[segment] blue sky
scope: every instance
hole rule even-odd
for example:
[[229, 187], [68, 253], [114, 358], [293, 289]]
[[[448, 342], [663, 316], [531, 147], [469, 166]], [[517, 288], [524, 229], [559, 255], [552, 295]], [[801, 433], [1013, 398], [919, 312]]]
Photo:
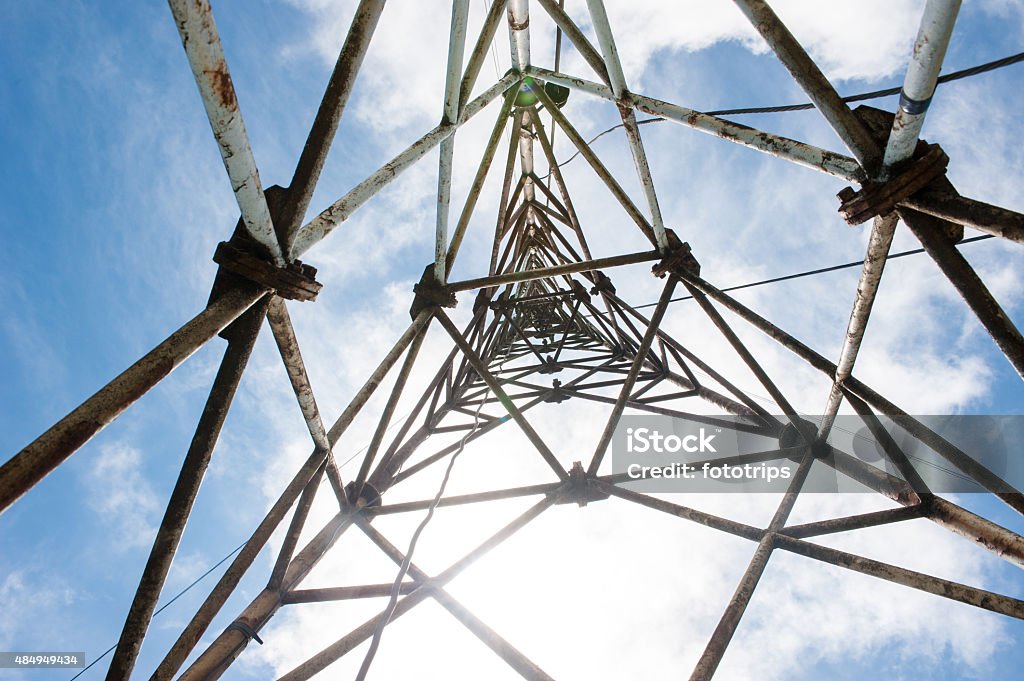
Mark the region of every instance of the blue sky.
[[[234, 201], [168, 8], [161, 2], [60, 3], [6, 3], [0, 10], [6, 40], [0, 42], [2, 229], [8, 247], [0, 253], [0, 441], [9, 456], [203, 307], [215, 269], [210, 256], [238, 219]], [[90, 660], [116, 640], [152, 537], [220, 356], [221, 346], [211, 344], [0, 517], [0, 648], [84, 650]], [[632, 585], [609, 601], [624, 609], [621, 624], [637, 626], [628, 640], [649, 672], [690, 667], [749, 557], [749, 546], [680, 529], [677, 520], [625, 515], [595, 505], [585, 518], [559, 510], [543, 530], [510, 547], [532, 556], [572, 537], [544, 570], [502, 552], [478, 571], [496, 570], [525, 590], [496, 595], [476, 572], [456, 587], [477, 612], [560, 678], [575, 678], [573, 649], [623, 640], [579, 603], [585, 622], [533, 622], [526, 585], [544, 594], [544, 582], [600, 586], [572, 567], [585, 557]], [[722, 670], [723, 678], [745, 678], [764, 657], [778, 664], [780, 678], [798, 678], [789, 655], [811, 655], [807, 679], [828, 672], [842, 678], [1011, 677], [1021, 668], [1022, 623], [856, 577], [838, 588], [840, 574], [781, 555], [768, 568], [778, 580], [754, 601]], [[840, 182], [665, 122], [642, 128], [667, 223], [694, 246], [708, 279], [722, 286], [861, 258], [868, 231], [846, 227], [834, 211]], [[435, 152], [309, 254], [326, 288], [316, 304], [290, 307], [322, 411], [332, 420], [406, 323], [411, 286], [432, 254]], [[890, 264], [857, 373], [909, 411], [921, 413], [1022, 413], [1024, 388], [931, 262], [917, 256]], [[352, 2], [216, 2], [215, 15], [264, 185], [287, 182], [352, 12]], [[729, 4], [647, 3], [641, 8], [607, 2], [630, 84], [636, 90], [698, 109], [805, 101], [803, 95]], [[244, 540], [310, 445], [269, 334], [263, 333], [164, 592], [173, 595]], [[436, 123], [442, 99], [447, 12], [396, 0], [385, 12], [311, 209], [321, 210]], [[923, 135], [948, 150], [951, 178], [964, 195], [1023, 210], [1020, 111], [1024, 108], [1023, 65], [940, 88]], [[899, 85], [917, 24], [921, 2], [779, 3], [779, 11], [844, 93]], [[899, 528], [865, 537], [835, 537], [835, 545], [1021, 597], [1020, 573], [930, 525], [912, 538]], [[847, 271], [745, 292], [737, 296], [832, 358], [838, 353], [858, 273]], [[945, 62], [951, 71], [1020, 51], [1024, 40], [1024, 2], [966, 2]], [[335, 638], [339, 624], [371, 613], [360, 604], [349, 614], [311, 607], [310, 614], [282, 613], [262, 650], [252, 646], [226, 678], [268, 678], [293, 666], [287, 643]], [[597, 256], [645, 247], [578, 158], [565, 171]], [[1020, 247], [988, 241], [963, 249], [1017, 320], [1023, 315]], [[737, 328], [806, 414], [820, 411], [829, 386], [754, 332]], [[757, 385], [682, 302], [673, 308], [666, 325], [745, 386]], [[152, 670], [213, 581], [207, 580], [156, 618], [139, 660], [140, 673]], [[476, 662], [496, 678], [508, 672], [439, 613], [429, 610], [394, 633], [394, 641], [410, 640], [415, 622], [457, 646], [467, 670]], [[752, 117], [743, 122], [840, 151], [842, 146], [814, 112]], [[460, 278], [480, 274], [498, 189], [491, 177], [455, 274]], [[454, 205], [460, 206], [495, 111], [491, 106], [459, 134]], [[615, 122], [614, 108], [574, 95], [565, 111], [587, 138]], [[635, 198], [640, 195], [622, 136], [609, 135], [594, 146]], [[262, 588], [263, 571], [244, 582], [212, 629], [219, 631]], [[964, 497], [963, 504], [1021, 531], [1021, 519], [985, 499]], [[637, 304], [656, 298], [658, 282], [640, 277], [616, 280]], [[500, 30], [495, 53], [480, 77], [485, 87], [509, 66], [507, 41]], [[797, 514], [840, 514], [841, 503], [867, 509], [872, 501], [811, 499]], [[549, 66], [553, 27], [534, 21], [534, 62]], [[578, 412], [560, 442], [592, 429], [591, 413]], [[426, 547], [423, 562], [440, 568], [455, 546]], [[344, 446], [349, 456], [366, 442], [366, 423], [360, 423]], [[413, 640], [427, 661], [443, 659], [446, 647]], [[567, 50], [564, 70], [591, 77], [576, 53]], [[364, 572], [386, 582], [392, 567], [370, 561]], [[485, 531], [471, 521], [451, 520], [468, 538]], [[732, 513], [756, 515], [764, 510], [754, 499]], [[559, 418], [538, 416], [538, 427], [558, 430]], [[585, 4], [569, 1], [569, 11], [584, 24]], [[472, 490], [481, 483], [468, 472], [456, 484]], [[470, 31], [480, 20], [483, 4], [473, 2]], [[901, 229], [895, 249], [917, 245]], [[838, 644], [810, 650], [828, 632]], [[562, 159], [571, 153], [563, 135], [555, 146]], [[696, 592], [673, 582], [683, 570]], [[701, 550], [682, 550], [695, 537], [706, 541]], [[36, 672], [23, 678], [65, 678], [55, 672]], [[654, 550], [645, 563], [621, 558]], [[604, 659], [590, 677], [617, 667]], [[676, 585], [671, 598], [650, 585]], [[102, 663], [81, 678], [101, 678]], [[920, 614], [908, 624], [899, 607]], [[269, 551], [256, 568], [270, 569]]]

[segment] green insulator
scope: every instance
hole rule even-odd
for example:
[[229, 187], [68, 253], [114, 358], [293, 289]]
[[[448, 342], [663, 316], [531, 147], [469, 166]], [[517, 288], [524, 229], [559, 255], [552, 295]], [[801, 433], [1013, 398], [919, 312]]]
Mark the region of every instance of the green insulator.
[[539, 100], [535, 92], [536, 88], [542, 86], [539, 82], [530, 77], [526, 77], [522, 81], [519, 92], [516, 97], [514, 103], [515, 107], [527, 107], [535, 105]]

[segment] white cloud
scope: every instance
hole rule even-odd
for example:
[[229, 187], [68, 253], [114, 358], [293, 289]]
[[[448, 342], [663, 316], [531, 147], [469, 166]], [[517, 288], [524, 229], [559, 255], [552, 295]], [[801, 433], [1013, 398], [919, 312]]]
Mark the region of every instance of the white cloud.
[[14, 569], [6, 574], [0, 584], [0, 608], [5, 614], [0, 623], [0, 645], [8, 651], [17, 649], [18, 643], [24, 640], [25, 632], [32, 628], [32, 612], [38, 614], [44, 612], [55, 614], [76, 600], [76, 590], [60, 579], [42, 580], [37, 572], [23, 569]]
[[111, 546], [120, 551], [148, 546], [152, 543], [155, 532], [155, 522], [162, 507], [143, 471], [141, 451], [123, 443], [111, 443], [102, 447], [92, 465], [84, 474], [85, 487], [89, 497], [89, 505], [100, 518], [110, 533]]
[[[854, 78], [872, 80], [893, 74], [907, 59], [923, 5], [921, 0], [822, 3], [806, 0], [781, 0], [770, 4], [828, 77], [839, 80]], [[641, 73], [650, 60], [660, 51], [695, 51], [726, 41], [740, 41], [746, 48], [763, 54], [769, 49], [734, 3], [679, 2], [660, 0], [645, 3], [607, 2], [608, 10], [627, 75], [642, 79]], [[579, 11], [580, 24], [591, 22], [582, 20], [583, 10]]]
[[[359, 87], [368, 93], [354, 108], [360, 119], [382, 134], [414, 123], [421, 126], [439, 120], [450, 16], [447, 7], [419, 2], [390, 2], [386, 7], [368, 53]], [[876, 80], [893, 74], [906, 63], [920, 17], [923, 0], [819, 3], [808, 0], [787, 0], [771, 4], [829, 78]], [[645, 69], [657, 54], [671, 60], [673, 52], [702, 50], [718, 43], [737, 41], [758, 54], [768, 52], [766, 45], [734, 3], [658, 0], [645, 2], [608, 1], [607, 8], [627, 78], [635, 89], [643, 90]], [[333, 63], [351, 21], [355, 2], [329, 3], [318, 0], [290, 0], [314, 18], [313, 46], [327, 62]], [[535, 65], [550, 66], [553, 53], [554, 28], [539, 5], [532, 6], [531, 51]], [[563, 62], [567, 71], [593, 77], [589, 68], [566, 40]], [[589, 35], [592, 44], [597, 45], [585, 5], [570, 3], [567, 10]], [[509, 64], [507, 30], [501, 25], [494, 45], [503, 71]], [[471, 49], [482, 19], [482, 9], [472, 2], [467, 51]], [[481, 81], [492, 81], [490, 58], [481, 75]]]

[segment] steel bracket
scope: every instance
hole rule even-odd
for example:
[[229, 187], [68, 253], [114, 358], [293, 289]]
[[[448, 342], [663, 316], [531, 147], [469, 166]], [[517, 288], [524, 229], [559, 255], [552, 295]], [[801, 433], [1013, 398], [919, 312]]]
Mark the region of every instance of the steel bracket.
[[939, 145], [919, 141], [912, 161], [900, 172], [884, 183], [867, 182], [859, 192], [850, 187], [846, 187], [837, 194], [841, 202], [839, 211], [848, 224], [857, 225], [867, 221], [874, 217], [889, 215], [904, 200], [945, 175], [949, 159]]
[[230, 241], [219, 243], [212, 259], [224, 270], [260, 285], [274, 290], [280, 297], [292, 300], [305, 301], [314, 301], [323, 285], [315, 280], [316, 268], [296, 260], [282, 268], [277, 267], [255, 254], [255, 249], [250, 248], [246, 240], [237, 235]]
[[501, 313], [507, 311], [511, 311], [515, 304], [509, 299], [508, 292], [506, 291], [501, 293], [498, 297], [490, 302], [489, 306], [491, 310], [497, 313]]
[[554, 503], [561, 504], [576, 503], [579, 507], [584, 507], [590, 502], [608, 499], [610, 495], [594, 486], [579, 461], [575, 461], [569, 471], [569, 480], [566, 486], [554, 494], [559, 494], [559, 499]]
[[561, 381], [557, 379], [553, 379], [552, 390], [544, 397], [543, 401], [547, 403], [560, 403], [569, 399], [570, 397], [569, 393], [563, 389]]
[[592, 272], [595, 279], [595, 285], [590, 289], [590, 293], [594, 295], [598, 295], [604, 291], [613, 295], [617, 292], [609, 277], [602, 272], [597, 270]]
[[415, 297], [409, 312], [414, 321], [424, 309], [437, 306], [448, 308], [454, 308], [457, 304], [455, 293], [447, 286], [438, 282], [434, 277], [434, 264], [430, 263], [425, 269], [420, 281], [413, 288]]
[[575, 298], [583, 303], [591, 301], [591, 295], [587, 290], [579, 281], [573, 280], [573, 284], [572, 288]]
[[[562, 366], [551, 357], [545, 357], [540, 369], [538, 369], [538, 373], [543, 374], [551, 374], [560, 373], [562, 370]], [[548, 342], [545, 342], [545, 346], [547, 346]]]
[[700, 275], [700, 264], [692, 254], [690, 244], [681, 241], [671, 228], [665, 230], [668, 245], [663, 259], [652, 267], [652, 273], [659, 278], [663, 278], [670, 273], [677, 274], [682, 271], [692, 275]]

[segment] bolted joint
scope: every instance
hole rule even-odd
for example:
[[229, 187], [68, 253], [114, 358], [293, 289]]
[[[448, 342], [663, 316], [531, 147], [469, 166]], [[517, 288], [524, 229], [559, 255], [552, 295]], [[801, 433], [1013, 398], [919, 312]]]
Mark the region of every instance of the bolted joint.
[[884, 216], [892, 213], [901, 202], [945, 176], [949, 158], [939, 145], [919, 141], [913, 157], [894, 172], [886, 182], [866, 182], [860, 191], [856, 191], [851, 187], [846, 187], [836, 195], [841, 201], [839, 212], [849, 225], [861, 224], [877, 216]]
[[599, 270], [592, 271], [595, 281], [594, 286], [590, 289], [590, 293], [594, 295], [598, 295], [605, 292], [613, 295], [617, 292], [609, 277]]
[[493, 295], [495, 289], [488, 288], [484, 288], [479, 290], [473, 304], [473, 308], [472, 309], [475, 317], [482, 309], [490, 306]]
[[507, 291], [503, 291], [498, 297], [491, 302], [489, 304], [490, 309], [496, 313], [500, 314], [504, 312], [508, 312], [512, 310], [514, 306], [513, 302], [511, 301]]
[[430, 263], [425, 269], [420, 281], [413, 288], [415, 297], [409, 312], [414, 321], [423, 310], [436, 306], [448, 308], [454, 308], [457, 304], [457, 300], [453, 291], [447, 286], [438, 282], [434, 277], [434, 264]]
[[552, 493], [558, 495], [558, 500], [554, 503], [561, 504], [576, 503], [579, 507], [584, 507], [590, 502], [608, 499], [610, 495], [594, 486], [591, 478], [587, 474], [580, 461], [574, 461], [568, 472], [569, 476], [568, 482], [559, 491]]
[[664, 258], [652, 267], [652, 273], [659, 278], [663, 278], [670, 273], [678, 275], [682, 272], [692, 275], [700, 275], [700, 265], [693, 255], [689, 244], [680, 240], [673, 230], [665, 229], [667, 243]]
[[575, 298], [583, 303], [588, 303], [591, 299], [591, 293], [587, 291], [586, 287], [582, 285], [579, 281], [573, 279], [572, 286], [572, 290]]
[[[543, 374], [552, 374], [559, 373], [562, 371], [562, 367], [558, 362], [557, 363], [552, 355], [544, 358], [538, 373]], [[548, 346], [549, 345], [546, 340], [544, 346]]]
[[274, 290], [280, 297], [292, 300], [305, 301], [315, 300], [322, 286], [315, 278], [317, 269], [297, 260], [281, 268], [277, 267], [259, 255], [252, 240], [240, 232], [236, 232], [230, 241], [220, 242], [215, 251], [213, 259], [223, 271], [239, 276], [260, 286]]
[[[297, 260], [282, 268], [272, 263], [266, 249], [249, 235], [240, 217], [230, 239], [219, 244], [212, 259], [219, 265], [210, 298], [211, 302], [228, 290], [241, 285], [254, 285], [274, 290], [276, 294], [284, 298], [303, 301], [315, 299], [322, 285], [315, 280], [317, 269]], [[265, 196], [272, 215], [276, 221], [287, 196], [287, 190], [275, 185], [266, 189]]]
[[[791, 421], [783, 427], [778, 439], [779, 449], [787, 449], [810, 443], [811, 450], [815, 458], [824, 459], [831, 453], [831, 448], [828, 444], [817, 439], [817, 425], [808, 419], [799, 418], [796, 425]], [[790, 456], [791, 460], [799, 462], [800, 456]]]
[[552, 390], [542, 399], [546, 403], [553, 403], [557, 404], [570, 399], [570, 394], [562, 386], [561, 380], [553, 379]]

